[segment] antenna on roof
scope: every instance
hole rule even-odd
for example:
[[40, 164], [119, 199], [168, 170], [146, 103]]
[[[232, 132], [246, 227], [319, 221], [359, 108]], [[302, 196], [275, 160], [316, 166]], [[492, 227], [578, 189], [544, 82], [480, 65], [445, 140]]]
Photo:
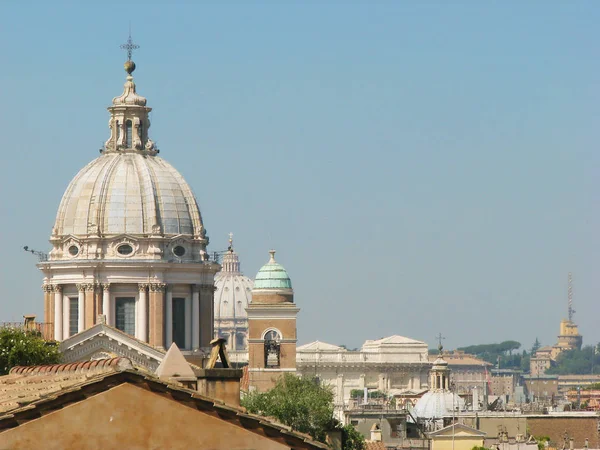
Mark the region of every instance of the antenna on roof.
[[31, 249], [27, 246], [24, 246], [23, 249], [24, 251], [29, 252], [37, 256], [40, 262], [44, 262], [48, 260], [48, 254], [43, 252], [34, 250], [35, 249]]
[[570, 271], [568, 274], [568, 319], [571, 323], [575, 311], [573, 308], [573, 300], [572, 279], [572, 274]]

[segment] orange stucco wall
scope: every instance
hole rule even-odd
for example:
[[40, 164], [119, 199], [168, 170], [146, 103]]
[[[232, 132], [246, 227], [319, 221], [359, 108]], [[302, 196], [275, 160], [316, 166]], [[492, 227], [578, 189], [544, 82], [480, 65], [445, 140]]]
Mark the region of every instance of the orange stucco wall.
[[266, 438], [177, 402], [128, 383], [124, 383], [111, 389], [12, 429], [0, 433], [0, 449], [83, 449], [183, 449], [248, 450], [252, 449], [279, 450], [290, 448]]

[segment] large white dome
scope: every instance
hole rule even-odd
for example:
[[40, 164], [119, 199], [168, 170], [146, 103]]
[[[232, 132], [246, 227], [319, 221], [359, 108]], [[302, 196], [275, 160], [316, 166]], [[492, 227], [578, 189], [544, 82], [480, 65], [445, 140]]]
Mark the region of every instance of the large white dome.
[[143, 235], [157, 234], [170, 235], [189, 235], [200, 236], [202, 232], [202, 221], [198, 205], [190, 188], [182, 176], [174, 167], [158, 156], [137, 151], [131, 152], [107, 152], [84, 167], [70, 183], [63, 197], [58, 210], [53, 235], [74, 235], [78, 236], [92, 234], [102, 236], [126, 234]]
[[215, 277], [214, 310], [214, 323], [215, 335], [227, 339], [229, 349], [236, 351], [245, 351], [247, 347], [248, 322], [246, 309], [251, 302], [252, 297], [253, 281], [241, 273], [239, 258], [233, 247], [232, 237], [230, 239], [229, 250], [223, 255], [222, 270]]

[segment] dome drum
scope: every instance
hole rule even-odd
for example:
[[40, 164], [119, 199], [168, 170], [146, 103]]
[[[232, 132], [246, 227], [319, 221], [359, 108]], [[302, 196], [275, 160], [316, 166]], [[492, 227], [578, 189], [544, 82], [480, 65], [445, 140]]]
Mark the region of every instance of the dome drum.
[[112, 260], [127, 259], [150, 260], [161, 260], [166, 262], [183, 263], [200, 263], [208, 261], [208, 254], [206, 250], [206, 240], [201, 240], [184, 237], [169, 238], [163, 237], [155, 237], [141, 238], [131, 235], [121, 235], [108, 238], [93, 237], [81, 239], [75, 236], [52, 239], [53, 247], [50, 253], [50, 259], [55, 261], [60, 260], [68, 261], [95, 260], [108, 259]]

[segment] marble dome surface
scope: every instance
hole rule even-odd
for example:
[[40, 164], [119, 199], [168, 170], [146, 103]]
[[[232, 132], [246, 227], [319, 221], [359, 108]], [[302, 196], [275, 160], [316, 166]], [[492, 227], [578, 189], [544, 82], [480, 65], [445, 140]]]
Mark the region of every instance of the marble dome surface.
[[441, 390], [437, 389], [426, 392], [417, 402], [412, 410], [413, 414], [418, 419], [440, 419], [445, 416], [451, 416], [454, 411], [461, 411], [465, 409], [465, 401], [458, 395], [448, 390]]
[[202, 221], [199, 208], [191, 189], [179, 172], [162, 158], [140, 152], [106, 152], [83, 168], [70, 183], [64, 194], [59, 207], [53, 232], [54, 235], [85, 235], [89, 234], [108, 235], [130, 234], [139, 235], [159, 234], [170, 235], [191, 235], [200, 236], [202, 232]]

